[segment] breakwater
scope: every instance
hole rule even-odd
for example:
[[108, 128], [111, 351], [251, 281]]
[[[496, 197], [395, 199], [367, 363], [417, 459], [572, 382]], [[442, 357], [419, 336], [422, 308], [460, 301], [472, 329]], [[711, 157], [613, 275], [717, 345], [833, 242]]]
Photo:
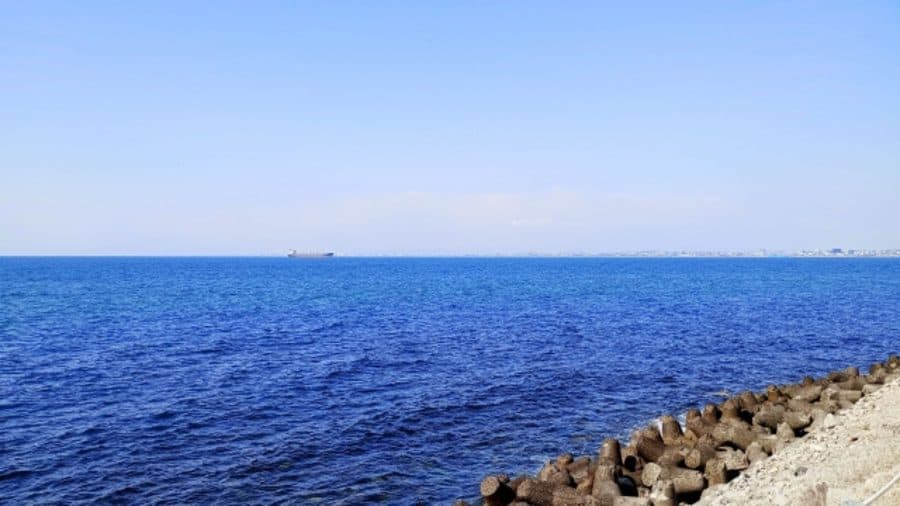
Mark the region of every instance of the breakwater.
[[[817, 426], [826, 424], [835, 413], [848, 408], [865, 396], [877, 390], [886, 382], [900, 374], [900, 357], [892, 354], [886, 361], [872, 364], [865, 375], [853, 366], [817, 379], [807, 376], [799, 383], [769, 386], [762, 392], [745, 391], [718, 404], [707, 404], [700, 409], [688, 409], [681, 421], [668, 414], [647, 427], [634, 431], [629, 442], [623, 446], [616, 438], [604, 440], [596, 456], [575, 457], [567, 452], [545, 463], [535, 476], [488, 475], [480, 484], [480, 493], [485, 506], [674, 506], [681, 503], [694, 503], [703, 496], [704, 491], [732, 480], [753, 463], [767, 458]], [[457, 506], [467, 504], [458, 500]]]

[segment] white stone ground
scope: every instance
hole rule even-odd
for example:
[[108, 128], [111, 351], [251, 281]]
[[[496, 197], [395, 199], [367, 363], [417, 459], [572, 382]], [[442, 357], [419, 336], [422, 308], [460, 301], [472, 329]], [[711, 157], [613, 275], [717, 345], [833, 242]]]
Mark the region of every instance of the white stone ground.
[[[704, 506], [737, 505], [794, 506], [858, 506], [900, 472], [900, 377], [895, 376], [875, 393], [865, 396], [851, 408], [826, 419], [825, 424], [813, 429], [805, 437], [795, 440], [768, 459], [758, 462], [728, 484], [709, 489], [698, 504]], [[900, 481], [875, 502], [871, 506], [900, 506]]]

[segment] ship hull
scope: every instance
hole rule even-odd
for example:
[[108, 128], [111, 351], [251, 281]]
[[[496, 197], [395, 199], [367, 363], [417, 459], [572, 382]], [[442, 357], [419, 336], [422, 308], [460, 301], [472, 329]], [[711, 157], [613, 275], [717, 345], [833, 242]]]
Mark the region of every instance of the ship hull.
[[320, 253], [316, 252], [308, 253], [303, 253], [293, 252], [286, 255], [290, 258], [329, 258], [334, 256], [334, 252], [324, 252]]

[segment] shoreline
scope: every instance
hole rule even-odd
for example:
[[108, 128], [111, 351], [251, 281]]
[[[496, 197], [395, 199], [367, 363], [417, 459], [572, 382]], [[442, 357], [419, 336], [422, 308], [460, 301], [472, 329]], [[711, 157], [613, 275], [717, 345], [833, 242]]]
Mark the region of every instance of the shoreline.
[[[900, 472], [900, 357], [893, 355], [870, 366], [866, 375], [853, 366], [817, 379], [807, 377], [795, 384], [769, 385], [764, 393], [746, 391], [700, 409], [691, 409], [677, 418], [665, 414], [646, 427], [635, 431], [627, 445], [608, 437], [594, 457], [563, 454], [546, 462], [535, 476], [488, 475], [480, 485], [481, 504], [488, 506], [671, 506], [696, 503], [706, 506], [730, 504], [809, 504], [819, 506], [856, 501], [860, 503]], [[856, 474], [848, 474], [846, 461], [851, 449], [860, 454], [852, 461]], [[889, 500], [900, 499], [900, 485], [885, 492]], [[459, 499], [455, 504], [461, 506], [470, 504]]]
[[[873, 496], [900, 474], [900, 376], [894, 375], [882, 388], [864, 397], [851, 408], [836, 414], [822, 425], [809, 431], [809, 435], [749, 469], [738, 479], [712, 490], [697, 504], [703, 506], [719, 506], [728, 504], [765, 505], [775, 506], [801, 504], [824, 506], [851, 504], [857, 505]], [[895, 483], [873, 502], [873, 506], [900, 504], [900, 483]]]

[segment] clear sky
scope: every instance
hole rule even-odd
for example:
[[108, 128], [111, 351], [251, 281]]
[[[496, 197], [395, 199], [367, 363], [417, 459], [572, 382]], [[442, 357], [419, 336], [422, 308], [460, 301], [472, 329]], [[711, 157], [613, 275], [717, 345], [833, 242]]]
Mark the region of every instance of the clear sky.
[[0, 254], [280, 254], [287, 248], [331, 250], [349, 254], [437, 254], [698, 249], [900, 247], [900, 2], [432, 2], [402, 2], [5, 2], [0, 17]]

